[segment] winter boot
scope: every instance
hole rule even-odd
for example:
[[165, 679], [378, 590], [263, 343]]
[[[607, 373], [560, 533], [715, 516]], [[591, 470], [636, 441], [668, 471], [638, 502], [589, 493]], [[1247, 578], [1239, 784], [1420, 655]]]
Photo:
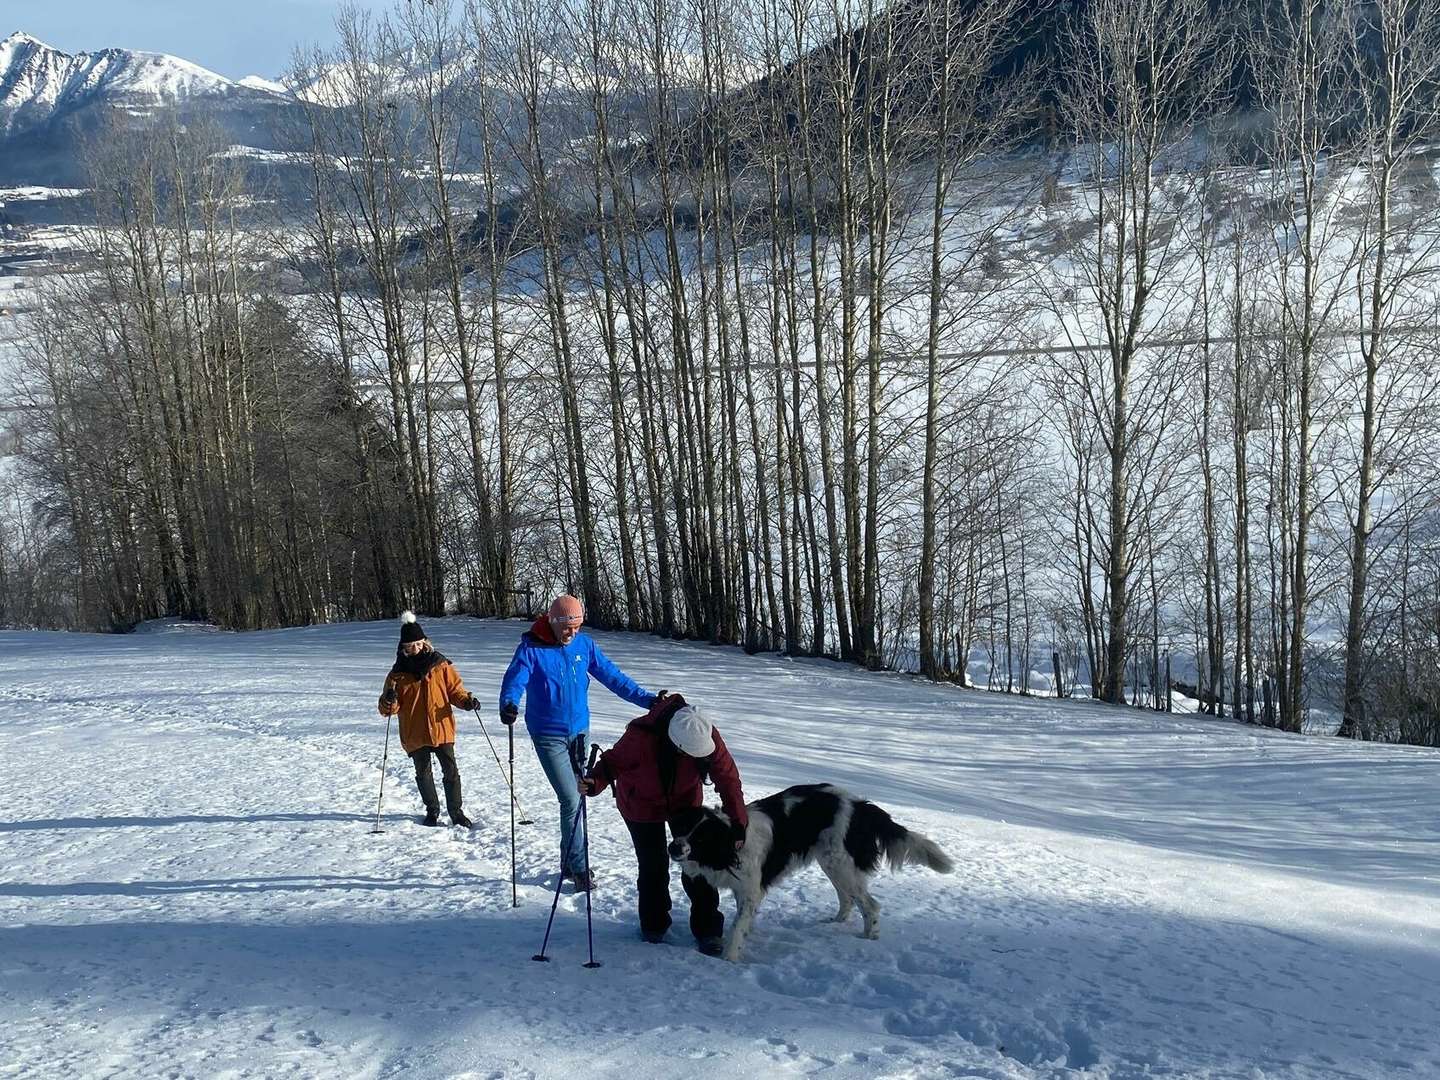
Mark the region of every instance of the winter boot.
[[644, 942], [652, 944], [660, 944], [664, 942], [665, 936], [665, 931], [642, 930], [641, 935]]
[[426, 827], [434, 827], [439, 825], [439, 813], [438, 808], [428, 808], [423, 823]]
[[716, 957], [722, 956], [723, 951], [722, 938], [717, 936], [697, 938], [697, 950], [705, 956]]
[[577, 871], [570, 875], [573, 881], [576, 892], [588, 892], [592, 890], [594, 883], [592, 874], [587, 871]]
[[471, 819], [460, 810], [455, 810], [450, 812], [450, 817], [452, 825], [469, 829], [474, 827]]

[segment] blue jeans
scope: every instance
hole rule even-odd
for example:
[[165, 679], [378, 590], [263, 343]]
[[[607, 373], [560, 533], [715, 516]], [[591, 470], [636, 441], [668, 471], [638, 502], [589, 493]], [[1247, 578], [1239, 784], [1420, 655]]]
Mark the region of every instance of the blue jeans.
[[576, 771], [583, 768], [587, 731], [572, 737], [556, 736], [532, 736], [539, 762], [557, 796], [560, 806], [560, 848], [562, 855], [562, 869], [573, 874], [587, 870], [585, 855], [585, 840], [581, 815], [581, 797], [576, 780]]

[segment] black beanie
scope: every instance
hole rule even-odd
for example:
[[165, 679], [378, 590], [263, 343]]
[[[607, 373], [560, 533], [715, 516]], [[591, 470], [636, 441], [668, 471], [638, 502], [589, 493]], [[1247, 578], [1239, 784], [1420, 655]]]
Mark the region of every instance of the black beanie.
[[425, 639], [426, 635], [413, 612], [406, 610], [400, 617], [401, 621], [400, 644], [404, 644]]

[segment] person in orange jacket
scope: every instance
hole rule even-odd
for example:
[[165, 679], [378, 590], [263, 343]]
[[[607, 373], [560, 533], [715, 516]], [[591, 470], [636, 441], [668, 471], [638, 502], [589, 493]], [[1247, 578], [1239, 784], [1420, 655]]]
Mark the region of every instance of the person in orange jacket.
[[432, 753], [441, 763], [447, 811], [452, 824], [468, 828], [474, 825], [462, 810], [461, 780], [454, 749], [456, 730], [452, 708], [477, 709], [478, 701], [466, 690], [454, 665], [432, 646], [412, 611], [401, 615], [401, 631], [395, 664], [387, 676], [378, 706], [382, 716], [400, 715], [399, 730], [402, 747], [414, 762], [417, 786], [426, 809], [425, 826], [437, 826], [439, 807], [431, 763]]

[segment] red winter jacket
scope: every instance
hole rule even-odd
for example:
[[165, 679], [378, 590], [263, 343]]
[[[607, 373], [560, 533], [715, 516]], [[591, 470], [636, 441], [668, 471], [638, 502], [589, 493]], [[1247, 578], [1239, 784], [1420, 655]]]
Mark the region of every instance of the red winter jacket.
[[597, 782], [596, 794], [614, 782], [619, 811], [625, 820], [640, 823], [665, 822], [674, 811], [700, 806], [704, 802], [700, 762], [719, 793], [725, 813], [742, 828], [749, 825], [739, 773], [717, 728], [713, 732], [715, 748], [710, 757], [698, 760], [674, 749], [675, 775], [670, 792], [665, 792], [660, 772], [660, 740], [668, 738], [664, 731], [670, 716], [686, 702], [678, 695], [670, 695], [658, 702], [647, 714], [632, 721], [615, 745], [601, 756], [589, 776]]

